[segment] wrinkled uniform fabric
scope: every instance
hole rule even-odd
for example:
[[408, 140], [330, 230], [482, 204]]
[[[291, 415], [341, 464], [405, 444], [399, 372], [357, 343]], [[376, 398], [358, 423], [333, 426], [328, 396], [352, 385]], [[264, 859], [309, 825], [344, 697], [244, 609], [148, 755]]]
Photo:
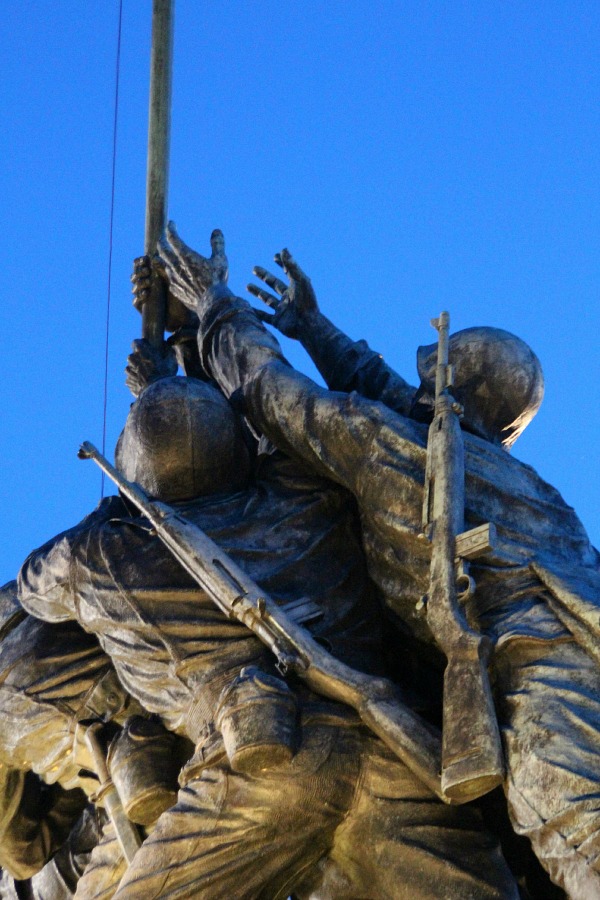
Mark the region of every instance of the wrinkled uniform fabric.
[[[84, 522], [31, 555], [20, 573], [21, 600], [26, 610], [53, 621], [77, 617], [85, 628], [97, 634], [125, 686], [147, 709], [160, 715], [169, 727], [196, 740], [191, 711], [206, 691], [206, 684], [264, 656], [262, 646], [243, 626], [225, 617], [177, 563], [140, 516], [132, 516], [119, 498], [110, 498]], [[294, 883], [331, 845], [337, 827], [353, 807], [363, 749], [360, 741], [346, 747], [346, 726], [338, 725], [323, 746], [319, 723], [304, 722], [302, 747], [288, 768], [256, 778], [234, 774], [225, 760], [204, 768], [201, 747], [198, 771], [189, 776], [175, 807], [162, 816], [127, 873], [118, 897], [273, 897]], [[200, 526], [279, 603], [307, 596], [323, 610], [323, 619], [310, 627], [342, 660], [366, 670], [379, 671], [378, 610], [365, 571], [354, 498], [347, 492], [276, 453], [263, 459], [252, 487], [232, 496], [210, 497], [178, 505], [179, 513]], [[494, 842], [471, 812], [448, 808], [420, 787], [401, 763], [394, 763], [408, 789], [406, 828], [420, 805], [424, 822], [433, 804], [437, 812], [420, 832], [412, 883], [426, 896], [431, 884], [421, 864], [423, 852], [445, 859], [452, 874], [446, 896], [460, 898], [516, 897], [514, 882]], [[394, 824], [403, 820], [404, 796], [395, 797], [388, 808], [372, 809], [393, 844]], [[463, 827], [473, 840], [473, 854], [465, 858], [464, 846], [456, 847], [448, 837]], [[109, 838], [92, 855], [89, 877], [111, 847]], [[411, 862], [412, 847], [409, 841], [397, 857], [403, 868]], [[376, 884], [374, 898], [400, 895]], [[87, 874], [79, 885], [78, 897], [87, 897]], [[110, 897], [110, 885], [101, 897]]]
[[[79, 713], [98, 683], [112, 668], [110, 661], [100, 648], [96, 639], [85, 633], [75, 622], [53, 625], [26, 616], [0, 643], [0, 773], [3, 783], [0, 823], [0, 864], [18, 878], [26, 878], [38, 871], [67, 837], [72, 826], [85, 805], [85, 795], [75, 787], [93, 790], [98, 786], [98, 781], [79, 779], [79, 765], [75, 760], [75, 729]], [[44, 787], [34, 773], [51, 787]]]
[[[122, 684], [146, 709], [161, 716], [170, 729], [188, 735], [188, 710], [207, 682], [228, 671], [235, 672], [263, 655], [262, 645], [244, 625], [225, 616], [167, 550], [143, 517], [131, 515], [121, 499], [114, 497], [103, 501], [96, 512], [31, 555], [20, 572], [20, 596], [23, 606], [34, 615], [53, 621], [77, 618], [86, 630], [94, 632], [113, 662]], [[265, 459], [254, 484], [248, 490], [225, 496], [212, 496], [176, 505], [179, 513], [202, 529], [241, 566], [280, 604], [307, 596], [322, 610], [323, 618], [310, 627], [314, 635], [328, 642], [336, 656], [367, 671], [379, 669], [378, 609], [363, 563], [353, 497], [279, 455]]]
[[[493, 521], [499, 535], [496, 548], [471, 568], [478, 586], [473, 606], [482, 630], [497, 644], [496, 693], [508, 768], [506, 791], [514, 829], [530, 838], [537, 855], [554, 880], [577, 898], [600, 897], [600, 758], [597, 751], [600, 732], [600, 574], [599, 559], [574, 511], [529, 467], [509, 456], [502, 448], [465, 433], [466, 479], [466, 528]], [[362, 396], [323, 390], [288, 366], [275, 339], [263, 328], [244, 300], [229, 298], [217, 302], [201, 316], [200, 347], [204, 365], [227, 394], [242, 394], [253, 426], [280, 448], [351, 491], [358, 499], [369, 571], [403, 630], [426, 645], [433, 643], [422, 604], [417, 603], [428, 588], [429, 545], [420, 538], [427, 427]], [[378, 390], [405, 412], [410, 394], [408, 385], [363, 344], [357, 346], [338, 336], [332, 342], [331, 372], [374, 397]]]
[[74, 895], [75, 900], [110, 900], [114, 895], [127, 869], [128, 865], [123, 856], [111, 822], [104, 825], [101, 838], [93, 848], [86, 865], [85, 870], [78, 881]]
[[[89, 805], [71, 830], [68, 838], [61, 846], [52, 858], [41, 870], [26, 881], [16, 881], [5, 872], [0, 883], [0, 900], [72, 900], [82, 875], [88, 865], [92, 849], [97, 846], [100, 837], [103, 814]], [[118, 847], [113, 847], [113, 854], [122, 861], [121, 875], [125, 867]]]
[[79, 720], [96, 718], [106, 720], [129, 708], [129, 699], [116, 678], [111, 662], [94, 637], [88, 634], [74, 621], [52, 624], [40, 621], [26, 614], [16, 601], [16, 582], [11, 582], [0, 590], [2, 626], [0, 630], [0, 865], [6, 870], [5, 889], [15, 891], [11, 878], [23, 881], [33, 897], [51, 900], [72, 896], [77, 882], [97, 838], [96, 817], [86, 806], [86, 795], [96, 791], [100, 782], [90, 773], [82, 773], [81, 766], [90, 763], [81, 759], [76, 731]]
[[195, 896], [208, 900], [234, 897], [238, 900], [283, 900], [329, 850], [331, 859], [343, 867], [353, 887], [350, 896], [373, 900], [427, 900], [440, 895], [440, 883], [446, 898], [517, 900], [518, 891], [494, 840], [485, 829], [477, 810], [444, 806], [376, 740], [355, 729], [343, 729], [305, 723], [302, 746], [290, 764], [255, 778], [238, 774], [225, 765], [210, 765], [181, 791], [176, 807], [165, 813], [127, 871], [114, 900], [151, 900], [158, 897], [180, 900]]

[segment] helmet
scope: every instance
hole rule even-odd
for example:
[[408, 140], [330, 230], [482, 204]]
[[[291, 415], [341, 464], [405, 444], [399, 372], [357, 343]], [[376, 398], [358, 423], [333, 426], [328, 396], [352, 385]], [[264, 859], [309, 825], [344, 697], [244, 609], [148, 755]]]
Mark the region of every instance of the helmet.
[[[490, 327], [475, 327], [462, 330], [452, 335], [449, 340], [449, 362], [454, 366], [454, 383], [452, 394], [464, 409], [464, 423], [471, 431], [492, 442], [499, 443], [509, 449], [537, 412], [543, 399], [544, 383], [541, 365], [536, 355], [524, 341], [507, 331]], [[435, 375], [437, 360], [437, 344], [417, 348], [417, 367], [421, 380], [420, 395], [435, 395]]]
[[119, 438], [115, 453], [116, 465], [128, 480], [135, 481], [153, 498], [171, 501], [191, 499], [203, 495], [238, 489], [245, 485], [249, 474], [250, 458], [242, 433], [241, 421], [223, 395], [212, 385], [192, 378], [173, 376], [151, 383], [132, 405], [124, 429]]

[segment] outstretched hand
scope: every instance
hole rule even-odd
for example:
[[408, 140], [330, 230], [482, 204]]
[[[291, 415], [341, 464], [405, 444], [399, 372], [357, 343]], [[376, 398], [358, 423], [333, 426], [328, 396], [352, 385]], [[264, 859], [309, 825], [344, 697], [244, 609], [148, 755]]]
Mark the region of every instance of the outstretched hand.
[[212, 253], [210, 257], [205, 257], [195, 251], [183, 242], [177, 233], [174, 223], [170, 222], [166, 228], [165, 235], [159, 243], [159, 256], [157, 263], [159, 270], [168, 283], [170, 294], [190, 309], [196, 311], [200, 300], [207, 289], [216, 284], [226, 284], [228, 276], [228, 263], [224, 248], [224, 238], [222, 232], [217, 229], [212, 232], [210, 240]]
[[315, 293], [310, 280], [290, 254], [288, 250], [284, 249], [274, 257], [276, 263], [282, 268], [289, 279], [289, 286], [262, 267], [255, 266], [252, 272], [279, 295], [277, 297], [257, 285], [249, 284], [246, 289], [275, 311], [273, 315], [261, 310], [255, 310], [261, 320], [272, 325], [289, 338], [299, 338], [304, 326], [308, 324], [312, 315], [319, 310]]

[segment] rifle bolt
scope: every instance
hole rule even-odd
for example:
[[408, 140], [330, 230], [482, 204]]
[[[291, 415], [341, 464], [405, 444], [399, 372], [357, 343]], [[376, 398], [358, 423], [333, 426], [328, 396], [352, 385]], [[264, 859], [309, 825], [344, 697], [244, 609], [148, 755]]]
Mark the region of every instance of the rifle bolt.
[[425, 594], [418, 600], [415, 606], [416, 611], [421, 612], [426, 606], [428, 599], [427, 595]]

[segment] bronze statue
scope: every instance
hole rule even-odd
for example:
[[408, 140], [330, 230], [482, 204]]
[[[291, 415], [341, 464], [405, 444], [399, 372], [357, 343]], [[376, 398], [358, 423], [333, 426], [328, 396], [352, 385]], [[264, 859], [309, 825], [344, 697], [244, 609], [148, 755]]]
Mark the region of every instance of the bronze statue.
[[[321, 892], [346, 890], [353, 896], [433, 896], [442, 877], [446, 896], [517, 897], [517, 887], [478, 808], [446, 806], [363, 728], [352, 710], [324, 700], [292, 681], [287, 685], [273, 668], [273, 660], [245, 626], [225, 617], [163, 546], [147, 521], [117, 497], [106, 500], [92, 517], [31, 555], [20, 573], [20, 600], [28, 611], [49, 620], [75, 618], [98, 637], [128, 692], [169, 727], [196, 743], [196, 752], [179, 777], [182, 786], [176, 806], [164, 813], [132, 861], [116, 895], [121, 898], [166, 893], [182, 897], [286, 897], [291, 890], [308, 897], [317, 882]], [[281, 605], [310, 598], [308, 629], [342, 661], [376, 675], [382, 671], [378, 604], [365, 571], [354, 501], [349, 493], [277, 450], [259, 455], [232, 407], [213, 386], [190, 378], [164, 378], [149, 384], [132, 407], [115, 456], [120, 469], [158, 499], [174, 502], [181, 517], [199, 525]], [[259, 772], [236, 771], [237, 755], [222, 739], [227, 728], [241, 729], [233, 711], [249, 709], [262, 705], [292, 731], [293, 758]], [[96, 852], [98, 857], [111, 841], [109, 836]], [[85, 897], [85, 875], [78, 890]]]
[[[192, 756], [180, 772], [180, 795], [154, 824], [150, 816], [122, 880], [102, 880], [115, 860], [125, 869], [114, 830], [109, 824], [80, 881], [76, 897], [91, 897], [102, 883], [107, 896], [252, 897], [436, 897], [442, 883], [445, 897], [518, 897], [518, 888], [478, 805], [448, 806], [364, 728], [350, 707], [323, 698], [275, 667], [276, 659], [245, 626], [212, 605], [224, 584], [206, 593], [161, 542], [154, 525], [122, 497], [111, 497], [80, 524], [31, 554], [19, 575], [19, 600], [28, 613], [69, 628], [75, 619], [98, 640], [129, 696], [181, 738]], [[384, 624], [373, 579], [393, 624], [407, 665], [395, 667], [405, 703], [416, 705], [434, 727], [439, 720], [444, 659], [427, 619], [431, 546], [422, 518], [428, 425], [434, 414], [434, 347], [419, 351], [420, 389], [411, 388], [362, 342], [355, 345], [321, 315], [309, 281], [286, 251], [278, 257], [290, 277], [290, 287], [260, 268], [256, 272], [280, 297], [252, 289], [275, 310], [271, 323], [303, 341], [336, 393], [322, 389], [290, 368], [256, 311], [228, 290], [222, 240], [210, 260], [193, 253], [170, 228], [157, 269], [169, 281], [171, 297], [193, 313], [183, 321], [178, 359], [203, 378], [174, 376], [171, 354], [138, 341], [128, 367], [128, 381], [136, 397], [116, 449], [117, 468], [155, 500], [171, 504], [179, 522], [202, 529], [226, 554], [222, 575], [239, 591], [228, 557], [342, 663], [376, 679], [388, 672], [380, 638]], [[477, 588], [464, 596], [466, 628], [477, 627], [494, 649], [490, 672], [507, 767], [504, 789], [514, 830], [527, 836], [550, 877], [573, 898], [594, 896], [599, 878], [595, 868], [598, 696], [597, 606], [598, 558], [576, 517], [554, 490], [506, 452], [540, 405], [543, 383], [538, 360], [520, 340], [496, 329], [471, 329], [449, 338], [449, 360], [455, 364], [455, 395], [464, 409], [465, 523], [453, 528], [462, 577]], [[150, 278], [149, 260], [137, 262], [134, 278], [137, 305], [143, 306]], [[190, 352], [190, 334], [198, 327], [198, 353]], [[410, 673], [432, 689], [419, 694]], [[117, 783], [118, 753], [113, 748], [114, 778]], [[565, 738], [575, 733], [576, 750]]]
[[[498, 797], [456, 807], [499, 782], [503, 769], [487, 671], [487, 648], [496, 644], [492, 677], [508, 762], [507, 794], [514, 826], [531, 836], [537, 853], [557, 882], [577, 898], [595, 892], [594, 759], [566, 752], [567, 777], [560, 781], [558, 760], [542, 752], [539, 766], [558, 806], [548, 816], [531, 789], [538, 762], [520, 758], [551, 717], [576, 708], [581, 747], [595, 735], [595, 711], [582, 697], [595, 687], [595, 666], [583, 664], [579, 644], [593, 643], [587, 619], [596, 613], [593, 577], [589, 605], [553, 557], [535, 552], [543, 534], [569, 532], [561, 562], [581, 561], [585, 540], [552, 491], [479, 443], [467, 440], [467, 502], [463, 504], [462, 435], [456, 420], [447, 419], [456, 441], [439, 452], [436, 419], [431, 429], [423, 532], [415, 514], [423, 495], [425, 429], [434, 403], [424, 352], [421, 388], [416, 392], [361, 344], [354, 345], [321, 316], [309, 282], [285, 250], [277, 259], [292, 276], [289, 287], [264, 270], [256, 271], [281, 297], [253, 288], [276, 311], [271, 323], [305, 343], [333, 389], [361, 394], [328, 395], [292, 372], [247, 305], [229, 293], [223, 234], [211, 234], [211, 258], [193, 253], [171, 231], [161, 266], [142, 259], [133, 278], [144, 340], [135, 343], [126, 380], [136, 399], [115, 452], [123, 495], [105, 499], [94, 513], [29, 556], [19, 576], [19, 601], [11, 585], [0, 614], [0, 897], [39, 900], [154, 897], [317, 898], [517, 898], [526, 876], [520, 863], [512, 873], [499, 850]], [[511, 444], [540, 400], [540, 369], [508, 335], [508, 359], [520, 383], [500, 397], [481, 370], [481, 346], [470, 356], [463, 348], [456, 398], [464, 408], [464, 426], [493, 444]], [[154, 0], [145, 250], [151, 257], [164, 227], [167, 198], [173, 17], [171, 0]], [[540, 670], [564, 665], [580, 666], [580, 682], [552, 675], [576, 699], [554, 703], [535, 727], [526, 722]], [[477, 591], [463, 608], [455, 587], [456, 556], [462, 585], [477, 582]], [[467, 711], [461, 694], [467, 681], [482, 700]], [[438, 508], [454, 490], [452, 526]], [[132, 482], [138, 482], [160, 510], [156, 520], [151, 511]], [[452, 405], [438, 383], [436, 416]], [[531, 533], [522, 529], [523, 513], [533, 512]], [[443, 647], [449, 660], [442, 704]], [[558, 722], [557, 753], [564, 750], [564, 727]], [[567, 782], [575, 796], [572, 808], [564, 805]], [[499, 356], [487, 360], [492, 383]], [[550, 899], [548, 883], [532, 897]], [[437, 728], [444, 718], [443, 757]], [[488, 540], [498, 521], [500, 543]], [[582, 797], [586, 771], [591, 793]]]
[[[478, 587], [469, 610], [495, 645], [494, 673], [497, 709], [507, 760], [506, 794], [514, 828], [528, 837], [551, 877], [574, 897], [590, 897], [600, 891], [596, 859], [599, 840], [597, 807], [600, 770], [596, 744], [600, 726], [600, 674], [598, 670], [598, 558], [577, 518], [556, 491], [505, 451], [539, 407], [542, 379], [535, 356], [503, 333], [489, 336], [488, 345], [500, 340], [512, 366], [483, 372], [463, 385], [465, 396], [466, 502], [467, 526], [493, 521], [497, 530], [497, 545], [471, 567]], [[359, 503], [368, 568], [393, 613], [413, 638], [432, 646], [422, 600], [428, 589], [429, 544], [421, 536], [426, 433], [419, 422], [356, 394], [329, 393], [290, 369], [273, 337], [265, 331], [252, 309], [221, 284], [207, 288], [196, 275], [196, 259], [171, 229], [161, 251], [173, 295], [198, 313], [200, 355], [206, 369], [227, 395], [235, 395], [255, 428], [280, 448], [353, 492]], [[282, 299], [270, 298], [278, 325], [284, 314], [293, 317], [296, 334], [305, 342], [327, 381], [349, 389], [362, 381], [365, 394], [397, 396], [403, 410], [431, 405], [431, 385], [425, 372], [419, 392], [414, 392], [363, 345], [353, 345], [319, 314], [309, 281], [286, 252], [279, 257], [290, 277], [290, 289], [274, 281]], [[354, 383], [340, 384], [340, 373], [351, 370]]]
[[[11, 880], [30, 883], [32, 896], [52, 900], [72, 896], [83, 873], [95, 892], [110, 885], [115, 889], [126, 867], [121, 847], [114, 841], [109, 855], [105, 850], [101, 861], [89, 859], [106, 823], [106, 776], [101, 778], [88, 745], [90, 730], [98, 731], [109, 746], [109, 764], [114, 780], [129, 787], [128, 815], [136, 823], [151, 824], [176, 798], [178, 772], [182, 761], [182, 748], [172, 745], [175, 738], [149, 719], [121, 686], [110, 660], [93, 635], [85, 633], [75, 621], [48, 623], [27, 615], [18, 602], [16, 581], [0, 588], [0, 866], [5, 874], [0, 896], [19, 890], [23, 896], [24, 886], [13, 888]], [[167, 791], [160, 792], [160, 780], [155, 777], [157, 757], [147, 736], [149, 732], [166, 747], [175, 767], [163, 773], [170, 777]], [[137, 751], [143, 751], [144, 785], [132, 769], [133, 753], [123, 754], [127, 736], [135, 726]], [[134, 836], [137, 827], [127, 820], [127, 826]], [[147, 796], [150, 781], [152, 796]]]
[[84, 741], [86, 723], [92, 721], [116, 724], [138, 709], [120, 685], [110, 661], [93, 636], [85, 633], [75, 622], [51, 624], [34, 619], [23, 611], [16, 598], [16, 582], [10, 582], [0, 590], [0, 865], [5, 872], [4, 891], [9, 890], [10, 876], [20, 882], [32, 879], [32, 891], [52, 899], [63, 894], [55, 891], [74, 891], [105, 821], [100, 810], [98, 816], [91, 813], [90, 797], [95, 797], [99, 787]]

